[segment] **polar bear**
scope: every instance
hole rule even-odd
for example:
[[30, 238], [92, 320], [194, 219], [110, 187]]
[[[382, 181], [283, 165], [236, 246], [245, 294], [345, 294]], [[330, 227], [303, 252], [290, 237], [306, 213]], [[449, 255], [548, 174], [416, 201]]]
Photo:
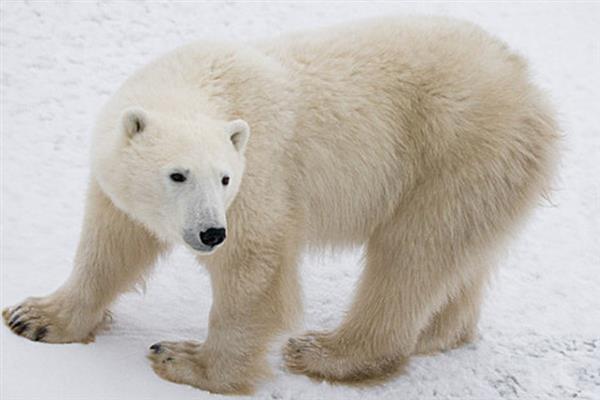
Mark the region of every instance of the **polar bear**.
[[250, 393], [269, 372], [264, 354], [274, 337], [293, 327], [302, 309], [297, 267], [300, 252], [306, 248], [365, 245], [365, 266], [355, 298], [340, 327], [328, 332], [310, 332], [289, 339], [282, 350], [289, 370], [325, 380], [344, 382], [370, 381], [393, 375], [413, 354], [443, 351], [474, 339], [485, 282], [494, 266], [494, 255], [515, 227], [548, 189], [556, 162], [558, 130], [551, 107], [530, 80], [525, 62], [502, 43], [469, 23], [440, 18], [382, 18], [240, 46], [228, 43], [200, 42], [182, 47], [147, 65], [126, 81], [102, 110], [94, 130], [91, 175], [83, 228], [72, 274], [61, 288], [45, 298], [30, 298], [2, 313], [11, 330], [32, 340], [59, 343], [91, 341], [111, 302], [142, 279], [159, 256], [178, 243], [188, 247], [210, 273], [214, 298], [206, 341], [158, 342], [150, 347], [149, 357], [156, 373], [165, 379], [220, 393]]

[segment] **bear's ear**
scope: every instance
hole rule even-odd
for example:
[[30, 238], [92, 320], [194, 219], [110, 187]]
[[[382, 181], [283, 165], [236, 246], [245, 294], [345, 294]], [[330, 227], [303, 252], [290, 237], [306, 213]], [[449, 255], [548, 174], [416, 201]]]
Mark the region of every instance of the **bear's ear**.
[[124, 111], [122, 118], [122, 128], [124, 133], [128, 138], [132, 138], [137, 135], [143, 132], [146, 127], [147, 123], [147, 115], [145, 111], [141, 108], [137, 107], [133, 107]]
[[245, 149], [248, 139], [250, 135], [250, 129], [247, 123], [244, 120], [239, 119], [231, 121], [227, 124], [226, 132], [234, 146], [238, 152], [243, 153]]

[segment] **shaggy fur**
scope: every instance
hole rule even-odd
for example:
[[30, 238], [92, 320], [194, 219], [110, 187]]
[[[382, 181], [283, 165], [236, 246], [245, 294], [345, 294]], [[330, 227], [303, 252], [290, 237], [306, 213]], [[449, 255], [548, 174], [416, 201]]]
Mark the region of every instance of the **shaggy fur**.
[[[2, 312], [12, 330], [30, 339], [56, 343], [89, 340], [113, 300], [141, 279], [159, 256], [181, 240], [182, 230], [202, 221], [202, 213], [183, 213], [196, 199], [207, 213], [227, 225], [227, 240], [215, 253], [197, 255], [210, 273], [214, 296], [206, 342], [162, 342], [152, 347], [149, 357], [156, 373], [165, 379], [220, 393], [249, 393], [268, 372], [264, 353], [273, 337], [294, 325], [302, 307], [296, 266], [301, 248], [366, 244], [365, 269], [352, 305], [339, 328], [329, 332], [311, 332], [289, 340], [283, 351], [289, 370], [332, 381], [356, 382], [390, 376], [413, 354], [443, 351], [474, 339], [484, 285], [494, 265], [493, 255], [548, 187], [556, 157], [557, 127], [542, 94], [531, 83], [524, 61], [499, 41], [467, 23], [437, 18], [379, 19], [247, 45], [200, 42], [176, 50], [139, 71], [122, 86], [102, 112], [95, 130], [92, 171], [84, 224], [73, 273], [63, 286], [47, 298], [31, 298]], [[203, 190], [177, 196], [165, 189], [163, 169], [172, 163], [187, 166]], [[223, 192], [214, 182], [222, 168], [232, 172], [230, 189]], [[236, 142], [231, 130], [240, 128], [248, 144]]]

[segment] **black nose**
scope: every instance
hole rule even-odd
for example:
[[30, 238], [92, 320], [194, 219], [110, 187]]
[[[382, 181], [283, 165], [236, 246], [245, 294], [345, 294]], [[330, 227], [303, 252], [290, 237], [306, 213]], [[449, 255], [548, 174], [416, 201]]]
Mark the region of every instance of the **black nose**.
[[200, 233], [200, 238], [203, 244], [213, 247], [221, 243], [225, 240], [226, 236], [226, 232], [225, 228], [209, 228], [209, 229]]

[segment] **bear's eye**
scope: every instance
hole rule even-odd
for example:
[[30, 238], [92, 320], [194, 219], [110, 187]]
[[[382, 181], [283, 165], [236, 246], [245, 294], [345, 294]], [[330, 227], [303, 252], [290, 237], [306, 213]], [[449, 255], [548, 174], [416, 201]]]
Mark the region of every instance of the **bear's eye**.
[[229, 183], [230, 178], [228, 176], [224, 176], [222, 179], [222, 185], [227, 186]]
[[170, 175], [170, 179], [175, 182], [184, 182], [187, 180], [186, 176], [180, 173], [173, 173]]

